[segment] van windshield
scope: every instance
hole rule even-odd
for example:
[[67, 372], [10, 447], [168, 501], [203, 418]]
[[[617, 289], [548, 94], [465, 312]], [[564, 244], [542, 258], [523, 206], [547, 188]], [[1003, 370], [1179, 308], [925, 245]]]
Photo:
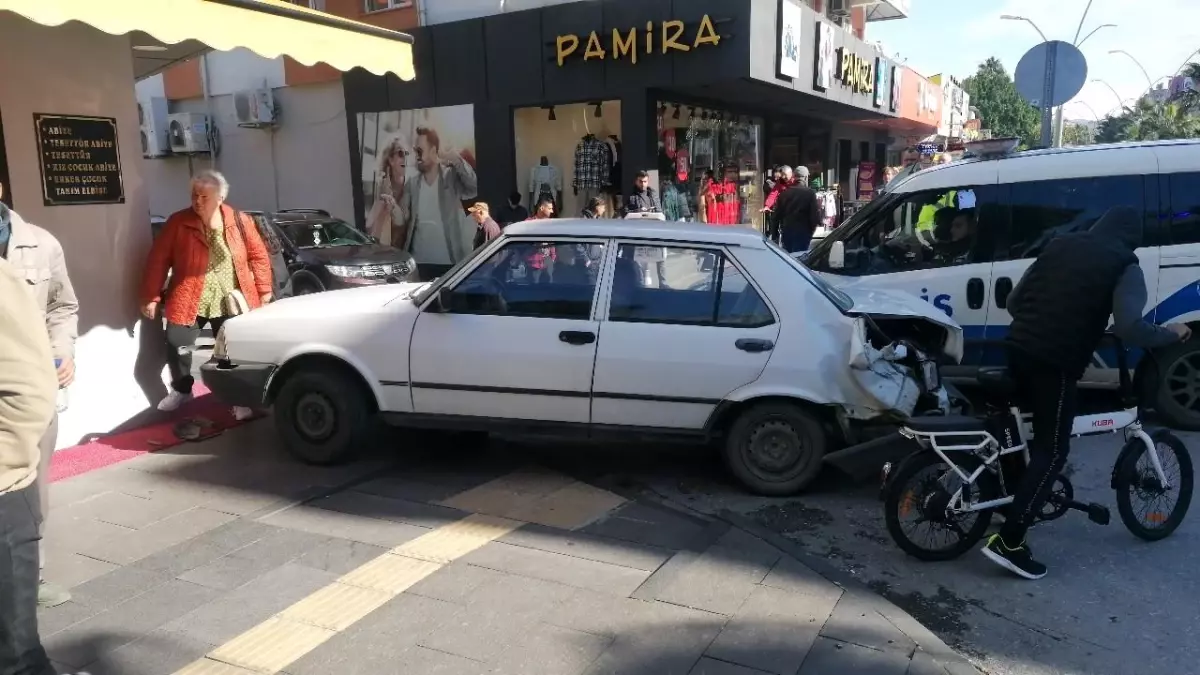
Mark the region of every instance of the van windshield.
[[877, 198], [855, 213], [810, 249], [807, 255], [802, 258], [806, 265], [811, 261], [816, 261], [824, 258], [834, 241], [840, 240], [852, 235], [862, 222], [872, 219], [876, 213], [888, 208], [898, 199], [897, 193], [886, 193], [881, 197]]

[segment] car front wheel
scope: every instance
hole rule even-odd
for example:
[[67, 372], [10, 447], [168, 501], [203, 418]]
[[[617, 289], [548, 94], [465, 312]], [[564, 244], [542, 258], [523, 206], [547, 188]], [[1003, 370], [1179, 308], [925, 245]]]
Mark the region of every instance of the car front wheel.
[[814, 480], [821, 467], [827, 446], [826, 434], [819, 420], [801, 406], [788, 403], [770, 402], [754, 405], [740, 413], [730, 428], [725, 441], [725, 458], [731, 472], [751, 492], [765, 496], [786, 496], [800, 492]]
[[350, 459], [365, 441], [370, 429], [370, 406], [364, 390], [350, 375], [332, 368], [296, 371], [284, 381], [274, 402], [276, 427], [288, 451], [303, 462], [318, 465], [328, 465], [340, 463]]

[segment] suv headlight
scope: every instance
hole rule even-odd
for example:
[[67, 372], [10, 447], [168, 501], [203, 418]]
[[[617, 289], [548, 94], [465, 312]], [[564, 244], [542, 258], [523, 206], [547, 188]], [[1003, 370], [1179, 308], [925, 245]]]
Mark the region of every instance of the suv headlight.
[[406, 277], [412, 270], [412, 265], [408, 262], [398, 262], [394, 263], [388, 263], [357, 265], [328, 265], [327, 269], [331, 275], [342, 278], [363, 278], [367, 279], [394, 276]]
[[212, 357], [221, 360], [228, 358], [226, 340], [225, 327], [223, 326], [219, 329], [215, 339], [214, 346], [212, 352]]

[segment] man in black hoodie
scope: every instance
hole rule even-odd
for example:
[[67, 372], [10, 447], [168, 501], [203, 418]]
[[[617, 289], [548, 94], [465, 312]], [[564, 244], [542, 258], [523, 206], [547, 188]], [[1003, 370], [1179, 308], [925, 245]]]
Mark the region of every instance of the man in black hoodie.
[[1035, 580], [1046, 575], [1046, 566], [1036, 561], [1025, 541], [1026, 532], [1048, 499], [1054, 482], [1066, 463], [1072, 426], [1076, 413], [1076, 387], [1101, 342], [1112, 315], [1114, 331], [1127, 345], [1151, 349], [1189, 339], [1191, 330], [1179, 323], [1159, 327], [1142, 319], [1147, 297], [1145, 279], [1134, 251], [1142, 244], [1142, 215], [1131, 207], [1110, 208], [1088, 231], [1057, 236], [1048, 243], [1006, 300], [1012, 319], [1008, 342], [1010, 372], [1017, 385], [1017, 398], [1023, 410], [1034, 415], [1029, 464], [1016, 487], [1009, 513], [999, 533], [990, 537], [982, 552], [987, 558], [1022, 577]]
[[815, 230], [821, 223], [822, 215], [814, 190], [809, 185], [809, 170], [804, 166], [800, 166], [795, 169], [795, 182], [786, 187], [775, 202], [774, 209], [780, 232], [783, 248], [791, 254], [808, 250]]

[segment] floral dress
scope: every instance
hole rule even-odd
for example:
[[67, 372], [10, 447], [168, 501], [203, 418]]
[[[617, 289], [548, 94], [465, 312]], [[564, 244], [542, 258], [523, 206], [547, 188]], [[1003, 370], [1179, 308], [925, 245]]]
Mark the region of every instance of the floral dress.
[[231, 252], [224, 238], [224, 228], [207, 228], [209, 259], [197, 315], [202, 318], [218, 318], [224, 316], [223, 299], [237, 288], [236, 276]]

